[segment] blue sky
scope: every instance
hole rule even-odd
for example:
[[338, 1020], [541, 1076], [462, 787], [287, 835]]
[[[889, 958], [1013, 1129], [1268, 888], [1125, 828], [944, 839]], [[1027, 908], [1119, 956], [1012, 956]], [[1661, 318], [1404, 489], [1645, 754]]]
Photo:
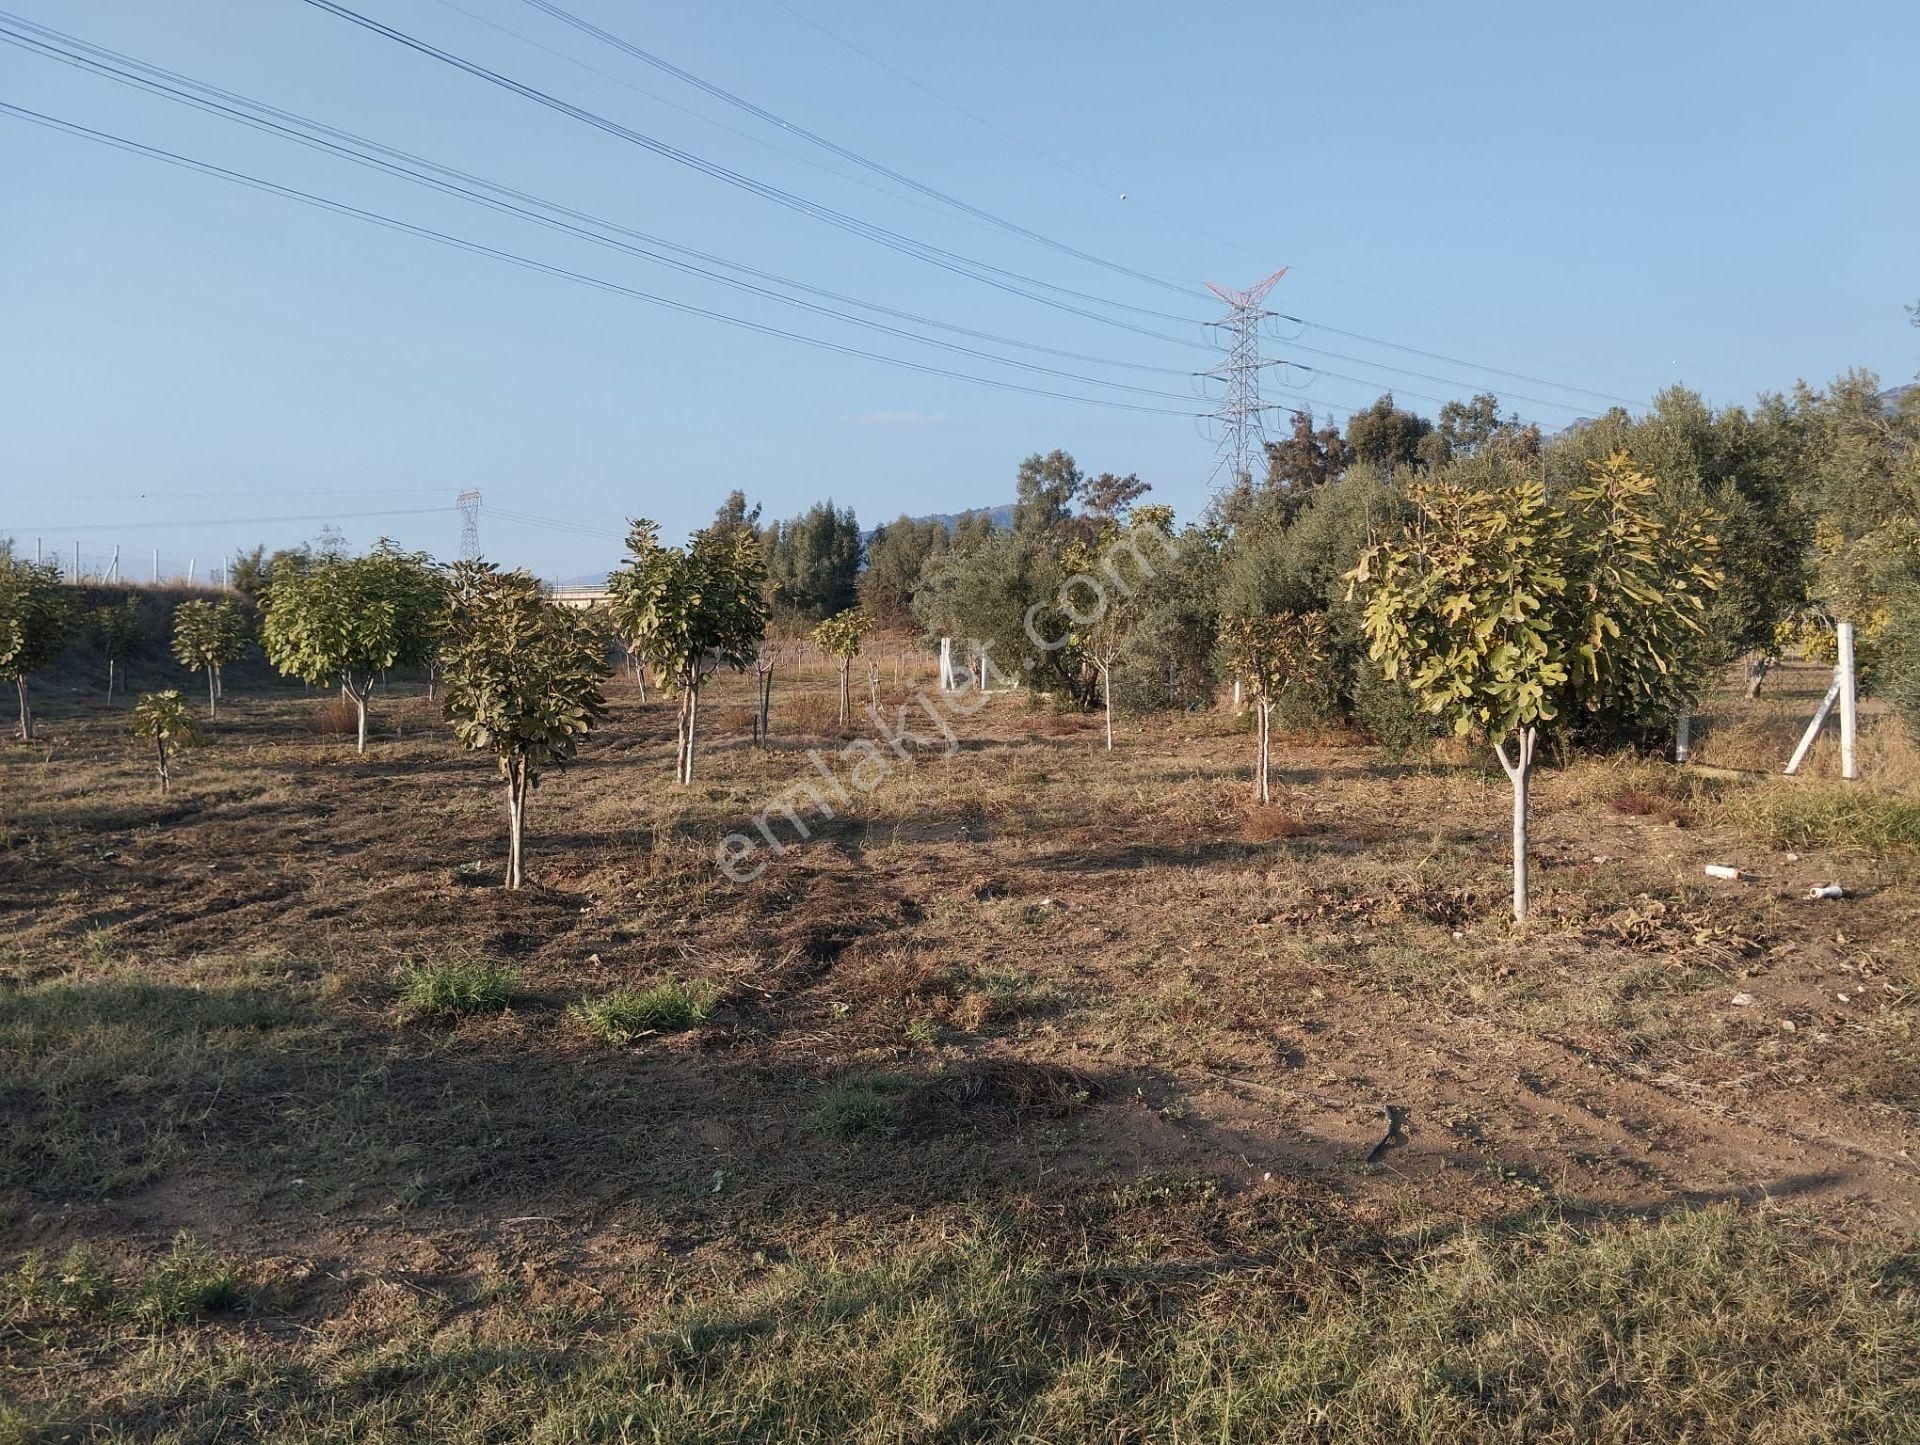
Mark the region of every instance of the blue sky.
[[[1680, 380], [1725, 403], [1858, 365], [1907, 381], [1920, 357], [1903, 305], [1920, 297], [1919, 6], [1897, 3], [1558, 6], [1036, 4], [994, 0], [945, 7], [834, 0], [648, 6], [569, 0], [568, 10], [869, 158], [1062, 243], [1194, 290], [1291, 267], [1269, 304], [1315, 324], [1293, 340], [1350, 356], [1269, 395], [1324, 410], [1362, 404], [1390, 386], [1411, 406], [1486, 389], [1539, 397], [1512, 407], [1550, 428]], [[1020, 456], [1061, 445], [1090, 470], [1136, 471], [1186, 517], [1203, 505], [1213, 449], [1189, 417], [1126, 412], [981, 387], [756, 335], [322, 212], [0, 116], [0, 272], [6, 278], [0, 371], [0, 536], [179, 559], [302, 540], [331, 517], [355, 544], [384, 532], [444, 556], [458, 547], [452, 492], [479, 487], [486, 553], [558, 577], [614, 562], [625, 515], [653, 515], [672, 534], [700, 524], [735, 485], [782, 516], [828, 494], [867, 521], [1007, 500]], [[857, 168], [514, 0], [350, 0], [361, 13], [720, 165], [987, 264], [1184, 321], [1095, 308], [1175, 338], [1146, 338], [952, 275], [713, 180], [293, 0], [0, 0], [23, 18], [668, 240], [909, 312], [1164, 374], [966, 345], [1177, 394], [1164, 400], [1037, 376], [802, 313], [323, 156], [8, 46], [0, 47], [0, 99], [637, 289], [925, 364], [1184, 411], [1215, 306], [1033, 244]], [[894, 70], [993, 123], [984, 127]]]

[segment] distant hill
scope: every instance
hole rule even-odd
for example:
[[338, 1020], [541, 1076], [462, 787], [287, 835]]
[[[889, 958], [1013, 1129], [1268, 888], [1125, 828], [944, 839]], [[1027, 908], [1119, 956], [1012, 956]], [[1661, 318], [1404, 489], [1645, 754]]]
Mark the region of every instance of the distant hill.
[[1889, 415], [1898, 412], [1920, 388], [1920, 382], [1887, 389], [1877, 395], [1884, 411]]
[[[1016, 504], [1008, 503], [986, 508], [970, 509], [959, 513], [922, 515], [908, 518], [912, 522], [920, 524], [939, 522], [950, 533], [954, 530], [959, 521], [985, 515], [995, 528], [1008, 529], [1012, 527]], [[863, 533], [863, 540], [870, 539], [877, 527]]]

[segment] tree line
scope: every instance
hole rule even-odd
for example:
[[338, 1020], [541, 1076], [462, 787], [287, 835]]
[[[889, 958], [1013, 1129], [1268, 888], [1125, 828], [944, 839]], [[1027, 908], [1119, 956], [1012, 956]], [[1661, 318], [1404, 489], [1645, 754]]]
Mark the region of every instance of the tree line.
[[[588, 617], [551, 604], [534, 578], [481, 563], [442, 568], [387, 541], [356, 557], [335, 543], [242, 558], [233, 582], [258, 614], [258, 643], [282, 674], [339, 691], [354, 706], [362, 752], [376, 678], [392, 667], [423, 669], [463, 744], [494, 753], [509, 794], [509, 882], [520, 881], [526, 794], [603, 715], [607, 653], [615, 641], [678, 696], [676, 779], [693, 780], [702, 684], [716, 668], [758, 669], [764, 729], [769, 629], [805, 632], [839, 660], [841, 721], [850, 712], [850, 668], [875, 625], [964, 640], [998, 671], [1069, 706], [1105, 709], [1110, 749], [1114, 714], [1207, 705], [1225, 683], [1247, 693], [1256, 719], [1255, 791], [1265, 801], [1273, 718], [1337, 717], [1390, 745], [1412, 745], [1447, 729], [1484, 738], [1514, 782], [1516, 859], [1524, 864], [1526, 784], [1535, 749], [1654, 744], [1713, 680], [1744, 658], [1751, 691], [1789, 648], [1829, 655], [1836, 621], [1855, 624], [1862, 684], [1883, 690], [1920, 730], [1920, 387], [1884, 394], [1870, 373], [1850, 372], [1832, 383], [1720, 409], [1676, 386], [1636, 418], [1620, 408], [1549, 438], [1502, 411], [1492, 394], [1445, 405], [1432, 421], [1384, 397], [1337, 428], [1303, 412], [1266, 451], [1263, 475], [1238, 477], [1181, 529], [1136, 475], [1086, 474], [1065, 450], [1033, 454], [1018, 465], [1010, 526], [977, 513], [949, 522], [902, 518], [864, 538], [852, 511], [827, 502], [769, 526], [738, 490], [684, 546], [664, 545], [652, 521], [633, 522], [604, 614]], [[65, 648], [82, 622], [106, 659], [109, 690], [139, 621], [126, 602], [76, 619], [55, 565], [29, 564], [0, 543], [0, 675], [16, 684], [21, 736], [33, 735], [28, 679]], [[172, 618], [175, 659], [206, 676], [208, 712], [217, 711], [223, 675], [255, 633], [239, 600], [183, 602]], [[166, 777], [167, 747], [190, 744], [195, 731], [176, 694], [158, 693], [134, 714]], [[1516, 913], [1525, 912], [1524, 866], [1516, 868]]]

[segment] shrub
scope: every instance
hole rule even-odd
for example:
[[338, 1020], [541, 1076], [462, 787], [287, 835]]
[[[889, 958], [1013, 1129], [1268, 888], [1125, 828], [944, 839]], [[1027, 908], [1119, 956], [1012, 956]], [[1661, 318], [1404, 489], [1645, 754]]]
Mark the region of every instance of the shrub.
[[400, 993], [401, 1012], [411, 1018], [450, 1017], [504, 1010], [508, 1006], [520, 980], [516, 970], [476, 961], [452, 961], [435, 964], [415, 964], [403, 975]]
[[587, 1030], [610, 1045], [624, 1046], [647, 1034], [687, 1029], [707, 1019], [715, 1001], [710, 990], [697, 985], [689, 987], [671, 979], [643, 990], [619, 990], [577, 1002], [572, 1011]]

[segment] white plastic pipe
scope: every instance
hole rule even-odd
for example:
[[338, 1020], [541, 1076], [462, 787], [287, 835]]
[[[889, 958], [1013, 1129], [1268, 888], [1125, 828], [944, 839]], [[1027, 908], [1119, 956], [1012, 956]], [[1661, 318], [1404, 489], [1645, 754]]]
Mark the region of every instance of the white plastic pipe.
[[1841, 729], [1842, 777], [1848, 780], [1856, 779], [1857, 702], [1854, 653], [1854, 625], [1848, 621], [1837, 624], [1837, 642], [1838, 660], [1836, 682], [1840, 690], [1839, 698]]
[[1802, 737], [1784, 771], [1787, 776], [1797, 772], [1827, 719], [1840, 693], [1840, 684], [1837, 676]]

